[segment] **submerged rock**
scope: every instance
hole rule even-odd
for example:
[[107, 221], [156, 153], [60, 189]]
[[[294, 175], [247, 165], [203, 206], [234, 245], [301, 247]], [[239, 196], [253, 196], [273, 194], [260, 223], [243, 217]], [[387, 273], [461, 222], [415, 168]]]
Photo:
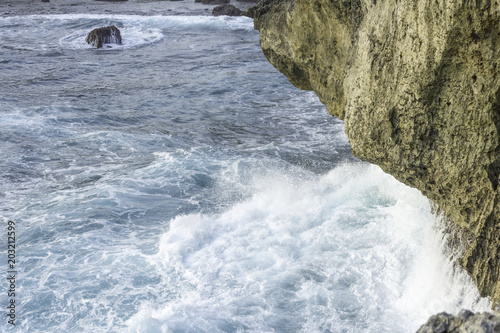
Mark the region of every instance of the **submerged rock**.
[[85, 41], [94, 47], [98, 48], [102, 48], [103, 44], [118, 44], [118, 45], [122, 44], [122, 40], [120, 30], [113, 25], [107, 27], [97, 28], [91, 31], [86, 37]]
[[242, 12], [241, 10], [232, 5], [221, 5], [216, 7], [215, 7], [212, 12], [213, 17], [214, 16], [220, 16], [224, 15], [231, 16], [241, 16]]
[[473, 0], [469, 1], [453, 0], [418, 1], [414, 0], [387, 1], [363, 0], [344, 1], [318, 0], [263, 0], [245, 14], [254, 17], [254, 25], [260, 32], [261, 47], [268, 60], [298, 88], [315, 91], [332, 115], [343, 119], [353, 154], [366, 161], [376, 164], [405, 184], [417, 188], [440, 207], [449, 218], [472, 235], [460, 263], [471, 276], [482, 296], [491, 296], [494, 305], [500, 301], [500, 12], [500, 2]]

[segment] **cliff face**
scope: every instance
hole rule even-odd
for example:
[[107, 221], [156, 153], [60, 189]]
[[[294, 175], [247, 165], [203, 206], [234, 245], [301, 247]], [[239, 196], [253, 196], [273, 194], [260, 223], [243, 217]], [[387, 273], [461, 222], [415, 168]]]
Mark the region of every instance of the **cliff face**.
[[499, 203], [500, 147], [500, 78], [498, 74], [500, 57], [500, 1], [474, 0], [264, 0], [250, 11], [260, 35], [262, 49], [269, 61], [289, 78], [297, 88], [315, 91], [330, 113], [344, 120], [346, 131], [355, 156], [378, 165], [404, 183], [417, 188], [440, 207], [446, 215], [468, 233], [467, 249], [461, 263], [472, 277], [482, 296], [491, 296], [495, 305], [500, 299], [500, 207]]

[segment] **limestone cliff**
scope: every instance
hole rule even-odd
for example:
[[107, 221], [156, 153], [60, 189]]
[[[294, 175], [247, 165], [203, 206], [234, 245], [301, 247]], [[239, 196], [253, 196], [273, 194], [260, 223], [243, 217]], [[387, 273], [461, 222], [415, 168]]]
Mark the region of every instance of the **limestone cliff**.
[[491, 296], [495, 305], [500, 299], [500, 207], [499, 203], [500, 145], [500, 79], [498, 75], [500, 56], [500, 1], [461, 0], [263, 0], [249, 12], [260, 34], [261, 46], [269, 61], [282, 72], [299, 88], [315, 91], [330, 113], [344, 120], [346, 131], [355, 156], [378, 165], [404, 183], [417, 188], [440, 207], [450, 219], [469, 232], [468, 247], [461, 263], [473, 278], [482, 296]]

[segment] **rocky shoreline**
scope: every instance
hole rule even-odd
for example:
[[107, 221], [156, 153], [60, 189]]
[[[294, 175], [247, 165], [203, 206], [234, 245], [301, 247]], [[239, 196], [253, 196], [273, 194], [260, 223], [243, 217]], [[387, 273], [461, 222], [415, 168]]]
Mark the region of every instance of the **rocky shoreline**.
[[[197, 3], [193, 0], [186, 1], [170, 0], [137, 0], [115, 1], [77, 0], [51, 0], [47, 3], [40, 0], [4, 0], [0, 2], [0, 16], [4, 17], [26, 15], [72, 14], [95, 14], [146, 15], [150, 16], [159, 15], [181, 15], [188, 12], [192, 15], [212, 15], [212, 10], [217, 5], [208, 5]], [[231, 4], [243, 11], [256, 4], [251, 1], [247, 2], [243, 2], [232, 0]]]
[[[315, 90], [331, 114], [345, 120], [346, 130], [355, 155], [381, 167], [404, 183], [418, 188], [442, 209], [467, 235], [466, 249], [461, 263], [473, 278], [482, 296], [490, 296], [496, 305], [500, 299], [500, 227], [499, 185], [500, 165], [500, 80], [497, 76], [497, 65], [500, 59], [499, 7], [488, 2], [471, 2], [470, 6], [461, 7], [453, 0], [450, 5], [443, 0], [428, 2], [403, 1], [396, 4], [377, 1], [338, 2], [295, 0], [265, 0], [250, 11], [261, 34], [261, 45], [269, 61], [285, 74], [293, 84], [302, 89]], [[23, 15], [67, 14], [100, 14], [147, 15], [182, 14], [188, 7], [190, 12], [199, 15], [211, 15], [213, 7], [193, 2], [146, 0], [111, 1], [53, 0], [49, 2], [25, 0], [5, 0], [0, 3], [0, 13], [3, 17]], [[500, 331], [499, 313], [474, 314], [463, 311], [456, 316], [441, 314], [432, 317], [418, 332], [453, 332]], [[253, 4], [230, 2], [244, 11]]]
[[261, 46], [268, 60], [298, 88], [315, 91], [332, 115], [344, 120], [345, 129], [355, 156], [377, 165], [404, 183], [418, 189], [441, 208], [449, 218], [470, 235], [471, 240], [460, 262], [472, 278], [482, 296], [491, 298], [493, 305], [500, 302], [500, 192], [498, 188], [500, 172], [500, 79], [497, 74], [500, 60], [500, 4], [480, 1], [422, 1], [406, 0], [397, 2], [361, 1], [264, 0], [252, 11], [256, 28], [260, 31]]

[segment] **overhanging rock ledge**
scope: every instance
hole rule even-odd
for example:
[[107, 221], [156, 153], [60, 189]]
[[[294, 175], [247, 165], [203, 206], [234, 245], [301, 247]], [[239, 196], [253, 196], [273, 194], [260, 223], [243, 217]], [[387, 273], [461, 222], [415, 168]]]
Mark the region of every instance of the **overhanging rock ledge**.
[[500, 55], [500, 1], [436, 0], [264, 0], [246, 13], [254, 18], [255, 28], [259, 30], [262, 49], [269, 61], [300, 89], [314, 90], [332, 115], [344, 120], [346, 131], [355, 156], [378, 165], [407, 185], [417, 188], [441, 208], [449, 218], [471, 235], [461, 263], [474, 280], [482, 296], [491, 296], [494, 305], [500, 300], [500, 213], [499, 196], [500, 154], [500, 80], [498, 74]]

